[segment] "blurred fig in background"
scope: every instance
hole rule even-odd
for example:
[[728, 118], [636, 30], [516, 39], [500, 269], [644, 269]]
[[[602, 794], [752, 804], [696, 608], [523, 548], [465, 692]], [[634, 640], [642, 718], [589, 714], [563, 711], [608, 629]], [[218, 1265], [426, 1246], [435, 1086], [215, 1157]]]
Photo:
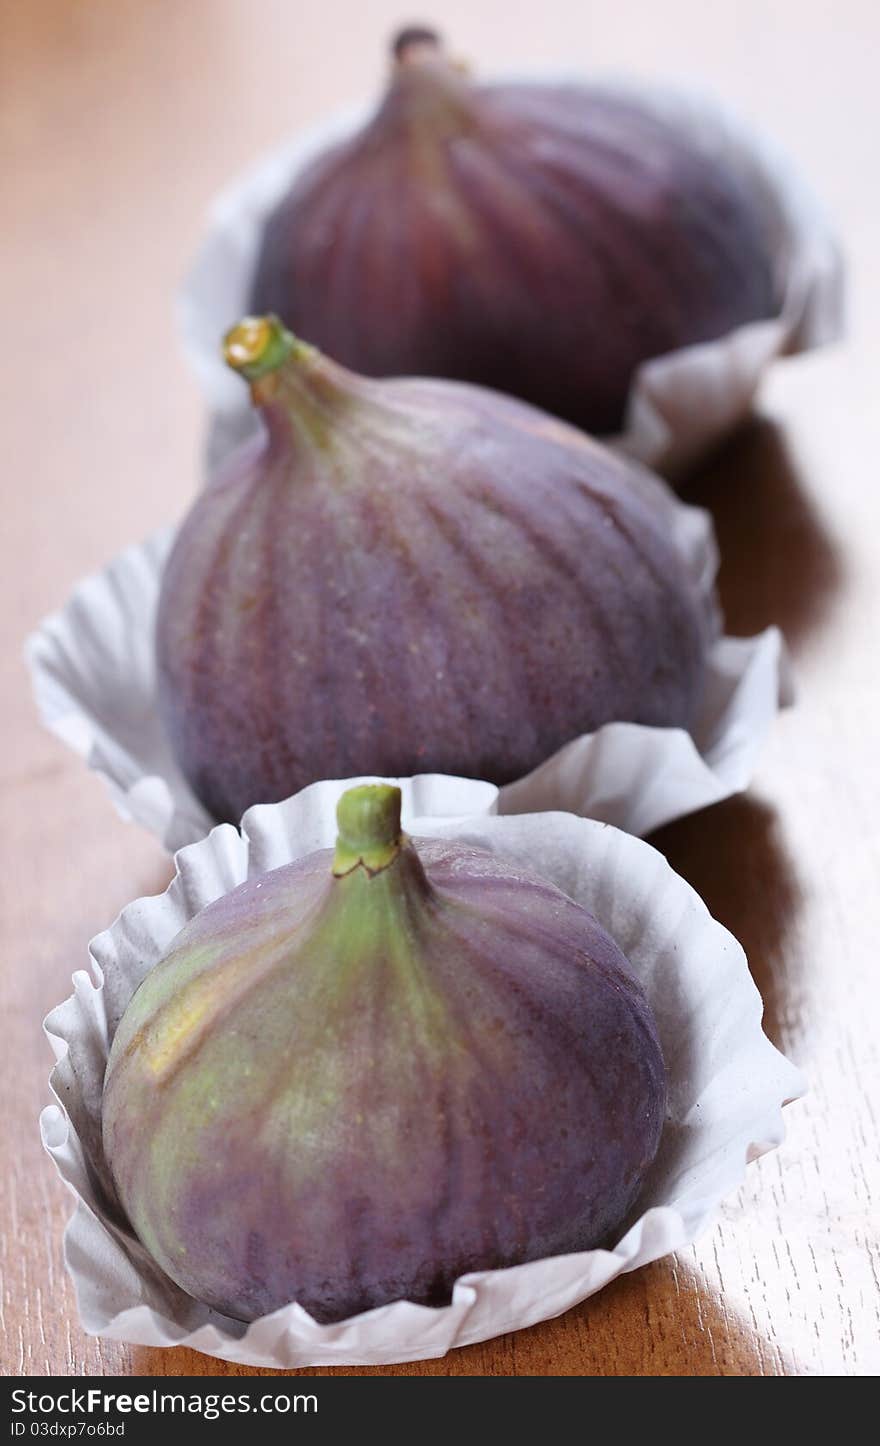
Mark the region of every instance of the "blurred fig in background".
[[434, 33], [419, 28], [397, 37], [387, 92], [374, 116], [358, 134], [322, 154], [302, 173], [267, 222], [252, 290], [252, 310], [278, 313], [285, 323], [345, 365], [372, 376], [429, 375], [463, 380], [505, 391], [601, 435], [620, 430], [634, 373], [642, 362], [778, 313], [781, 300], [774, 273], [773, 244], [758, 189], [679, 123], [616, 91], [576, 84], [476, 84], [447, 54]]

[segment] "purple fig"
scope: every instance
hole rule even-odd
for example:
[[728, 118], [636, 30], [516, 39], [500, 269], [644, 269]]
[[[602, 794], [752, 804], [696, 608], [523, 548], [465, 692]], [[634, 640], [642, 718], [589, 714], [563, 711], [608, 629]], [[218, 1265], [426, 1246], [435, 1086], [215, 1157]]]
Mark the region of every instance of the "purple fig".
[[666, 1076], [652, 1012], [622, 953], [596, 920], [552, 885], [475, 848], [443, 842], [413, 844], [400, 830], [400, 790], [376, 785], [353, 788], [339, 801], [339, 844], [244, 884], [199, 913], [137, 990], [115, 1034], [102, 1103], [106, 1157], [123, 1207], [140, 1240], [168, 1275], [190, 1294], [232, 1317], [248, 1321], [296, 1300], [320, 1321], [333, 1321], [397, 1299], [443, 1305], [460, 1275], [603, 1245], [629, 1214], [658, 1147], [665, 1112]]
[[642, 362], [778, 313], [781, 298], [773, 260], [775, 245], [763, 193], [693, 130], [618, 92], [574, 84], [477, 84], [449, 59], [437, 37], [422, 29], [398, 37], [386, 96], [365, 128], [311, 162], [266, 222], [250, 299], [254, 312], [273, 312], [340, 362], [368, 375], [436, 375], [482, 384], [517, 396], [601, 435], [620, 429], [634, 372]]
[[319, 778], [444, 772], [504, 783], [525, 774], [571, 738], [613, 719], [686, 728], [693, 718], [704, 676], [710, 610], [669, 537], [669, 495], [659, 482], [558, 421], [493, 393], [444, 381], [367, 381], [343, 370], [266, 318], [236, 326], [227, 339], [226, 358], [247, 377], [266, 424], [264, 436], [240, 450], [195, 502], [178, 536], [163, 577], [157, 631], [160, 707], [178, 760], [193, 789], [215, 817], [236, 822], [250, 804], [280, 800]]

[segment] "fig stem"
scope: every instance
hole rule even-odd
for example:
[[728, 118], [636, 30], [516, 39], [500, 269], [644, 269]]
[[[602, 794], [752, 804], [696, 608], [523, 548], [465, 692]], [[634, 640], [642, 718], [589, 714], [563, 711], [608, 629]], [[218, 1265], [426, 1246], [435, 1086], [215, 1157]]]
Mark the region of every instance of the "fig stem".
[[399, 853], [403, 842], [401, 827], [401, 791], [399, 787], [385, 784], [355, 786], [341, 796], [337, 806], [338, 835], [333, 863], [333, 874], [339, 878], [361, 865], [371, 874], [386, 868]]
[[442, 49], [442, 40], [439, 34], [430, 27], [422, 25], [409, 25], [396, 32], [391, 45], [392, 59], [399, 64], [404, 64], [426, 53], [439, 53]]
[[294, 336], [274, 314], [260, 317], [247, 316], [228, 331], [223, 340], [223, 352], [226, 363], [249, 381], [256, 381], [281, 367], [288, 358], [302, 359], [313, 354], [314, 349]]

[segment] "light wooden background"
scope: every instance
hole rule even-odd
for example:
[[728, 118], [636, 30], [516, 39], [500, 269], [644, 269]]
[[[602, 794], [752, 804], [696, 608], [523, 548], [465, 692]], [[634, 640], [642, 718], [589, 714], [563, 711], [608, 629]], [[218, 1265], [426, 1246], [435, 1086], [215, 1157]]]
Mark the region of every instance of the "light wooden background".
[[39, 1024], [84, 961], [87, 941], [132, 897], [164, 888], [170, 866], [150, 837], [117, 819], [98, 782], [37, 725], [19, 655], [23, 636], [84, 574], [183, 510], [192, 492], [201, 418], [198, 394], [177, 347], [170, 303], [213, 191], [282, 133], [377, 85], [386, 33], [402, 19], [433, 19], [474, 61], [590, 63], [704, 81], [777, 136], [801, 164], [838, 219], [851, 262], [851, 337], [846, 347], [780, 366], [762, 393], [760, 416], [695, 482], [691, 493], [715, 512], [724, 556], [721, 587], [733, 633], [780, 622], [791, 640], [799, 684], [799, 706], [780, 721], [749, 796], [668, 829], [655, 841], [743, 942], [766, 1003], [766, 1029], [810, 1074], [812, 1094], [789, 1110], [786, 1146], [757, 1165], [698, 1246], [624, 1279], [561, 1319], [426, 1364], [391, 1368], [413, 1374], [866, 1374], [878, 1371], [877, 1042], [880, 809], [878, 805], [878, 568], [880, 564], [880, 205], [877, 164], [880, 21], [871, 0], [721, 0], [720, 4], [543, 0], [539, 8], [456, 0], [408, 16], [394, 0], [11, 0], [0, 7], [2, 433], [2, 810], [2, 1212], [4, 1369], [29, 1373], [236, 1373], [236, 1369], [186, 1351], [158, 1352], [85, 1337], [61, 1263], [60, 1233], [70, 1204], [38, 1144], [36, 1122], [51, 1058]]

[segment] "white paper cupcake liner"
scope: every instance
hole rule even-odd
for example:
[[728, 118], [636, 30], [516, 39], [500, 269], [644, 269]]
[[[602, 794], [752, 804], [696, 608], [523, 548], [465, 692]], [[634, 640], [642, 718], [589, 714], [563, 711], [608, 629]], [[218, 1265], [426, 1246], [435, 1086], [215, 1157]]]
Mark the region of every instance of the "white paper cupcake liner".
[[[26, 645], [38, 710], [47, 726], [79, 754], [106, 783], [121, 813], [153, 831], [171, 852], [203, 837], [215, 823], [195, 797], [176, 764], [156, 710], [154, 631], [161, 575], [173, 534], [168, 530], [118, 556], [104, 572], [83, 580], [62, 612], [47, 619]], [[718, 638], [711, 649], [702, 706], [692, 731], [615, 722], [573, 740], [528, 776], [498, 790], [489, 785], [498, 813], [518, 813], [560, 809], [591, 816], [638, 835], [747, 788], [758, 754], [778, 708], [792, 699], [783, 639], [777, 629], [770, 628], [752, 639]], [[718, 613], [713, 591], [717, 555], [711, 521], [704, 511], [681, 504], [665, 486], [645, 472], [640, 484], [649, 490], [710, 615]]]
[[[713, 342], [687, 347], [645, 363], [636, 374], [630, 393], [624, 431], [611, 445], [671, 475], [682, 472], [740, 422], [749, 411], [763, 373], [775, 358], [812, 349], [839, 338], [843, 327], [842, 266], [839, 249], [821, 208], [798, 172], [776, 145], [751, 131], [736, 114], [705, 95], [617, 80], [603, 82], [604, 89], [621, 92], [686, 126], [698, 147], [745, 176], [765, 202], [777, 244], [776, 268], [783, 300], [778, 317], [746, 325]], [[179, 318], [184, 347], [200, 379], [210, 411], [207, 457], [209, 471], [257, 425], [242, 383], [223, 364], [218, 347], [223, 333], [246, 312], [264, 223], [299, 173], [318, 153], [359, 128], [371, 114], [376, 102], [341, 112], [295, 136], [256, 163], [217, 197], [210, 209], [206, 236], [179, 297]], [[579, 82], [584, 77], [554, 72], [506, 79]]]
[[44, 1024], [58, 1060], [50, 1081], [57, 1103], [42, 1112], [43, 1143], [78, 1202], [65, 1235], [65, 1258], [74, 1282], [82, 1324], [88, 1332], [150, 1346], [186, 1345], [230, 1361], [277, 1368], [388, 1363], [426, 1358], [558, 1315], [618, 1276], [693, 1241], [723, 1198], [742, 1181], [747, 1161], [782, 1142], [781, 1105], [803, 1093], [802, 1075], [768, 1042], [761, 1029], [762, 1005], [739, 944], [711, 916], [697, 895], [649, 845], [603, 824], [559, 814], [502, 818], [490, 815], [492, 800], [481, 783], [438, 777], [403, 781], [405, 825], [414, 836], [458, 837], [541, 872], [593, 913], [618, 942], [644, 985], [656, 1016], [669, 1077], [668, 1116], [660, 1150], [641, 1200], [614, 1250], [594, 1250], [460, 1278], [449, 1306], [435, 1309], [400, 1301], [332, 1325], [320, 1325], [295, 1303], [247, 1326], [219, 1315], [183, 1293], [154, 1265], [114, 1209], [101, 1147], [100, 1106], [104, 1070], [113, 1033], [133, 991], [199, 909], [245, 880], [333, 842], [338, 795], [354, 781], [316, 784], [282, 804], [257, 807], [244, 816], [243, 835], [227, 824], [178, 854], [176, 877], [164, 895], [133, 902], [91, 946], [92, 972], [74, 975], [74, 995], [50, 1014]]

